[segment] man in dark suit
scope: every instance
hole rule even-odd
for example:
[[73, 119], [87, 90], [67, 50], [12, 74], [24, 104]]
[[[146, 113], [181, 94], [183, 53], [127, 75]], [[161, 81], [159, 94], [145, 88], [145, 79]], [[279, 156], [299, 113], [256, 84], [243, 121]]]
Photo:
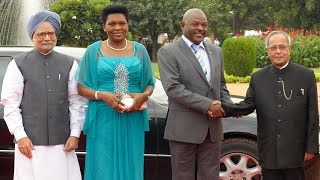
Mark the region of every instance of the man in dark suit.
[[266, 37], [266, 50], [270, 59], [272, 64], [252, 74], [249, 88], [248, 88], [246, 97], [244, 101], [233, 105], [224, 104], [222, 105], [228, 116], [241, 115], [246, 115], [256, 110], [258, 123], [258, 147], [259, 161], [262, 168], [262, 172], [263, 180], [304, 180], [304, 170], [303, 172], [304, 161], [313, 158], [319, 151], [319, 143], [318, 139], [319, 127], [319, 123], [317, 93], [316, 79], [313, 71], [309, 69], [295, 64], [289, 61], [290, 57], [290, 38], [287, 33], [280, 31], [273, 31]]
[[[223, 133], [221, 115], [225, 115], [220, 102], [232, 103], [227, 90], [224, 77], [222, 52], [221, 48], [214, 46], [210, 43], [204, 42], [203, 40], [207, 32], [207, 18], [201, 9], [189, 9], [184, 15], [183, 20], [180, 24], [182, 30], [183, 36], [178, 40], [161, 48], [158, 52], [158, 61], [162, 84], [169, 98], [169, 108], [164, 138], [169, 140], [172, 163], [172, 180], [195, 180], [196, 161], [200, 178], [206, 180], [219, 180], [219, 163], [221, 144], [223, 137]], [[208, 116], [208, 110], [212, 116]]]

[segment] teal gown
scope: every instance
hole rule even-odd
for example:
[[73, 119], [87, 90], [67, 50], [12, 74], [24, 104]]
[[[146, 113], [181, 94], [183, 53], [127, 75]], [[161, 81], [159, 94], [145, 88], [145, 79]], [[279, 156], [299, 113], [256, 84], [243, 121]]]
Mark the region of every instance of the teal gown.
[[[86, 143], [86, 150], [85, 171], [84, 180], [143, 180], [144, 160], [144, 131], [149, 130], [146, 118], [146, 110], [120, 113], [116, 111], [104, 101], [96, 101], [96, 114], [94, 125], [96, 128], [94, 134], [87, 136]], [[100, 56], [97, 61], [97, 76], [98, 90], [105, 91], [114, 93], [125, 89], [129, 92], [136, 93], [141, 93], [143, 90], [141, 85], [143, 69], [143, 63], [136, 55], [140, 45], [139, 43], [134, 43], [135, 48], [133, 56], [123, 57], [108, 57], [102, 55], [100, 48], [98, 50]], [[153, 80], [149, 84], [153, 85]]]

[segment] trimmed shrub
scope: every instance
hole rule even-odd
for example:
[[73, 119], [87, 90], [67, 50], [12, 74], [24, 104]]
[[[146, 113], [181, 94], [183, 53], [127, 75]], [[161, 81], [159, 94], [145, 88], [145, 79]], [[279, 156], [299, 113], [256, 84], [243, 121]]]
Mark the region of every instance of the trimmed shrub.
[[231, 75], [227, 75], [226, 77], [225, 75], [225, 79], [227, 83], [248, 83], [250, 82], [251, 76], [241, 77], [239, 77]]
[[236, 37], [238, 38], [229, 38], [225, 40], [222, 47], [223, 51], [224, 59], [224, 68], [227, 74], [241, 77], [245, 77], [251, 75], [256, 64], [256, 49], [254, 40], [250, 38]]

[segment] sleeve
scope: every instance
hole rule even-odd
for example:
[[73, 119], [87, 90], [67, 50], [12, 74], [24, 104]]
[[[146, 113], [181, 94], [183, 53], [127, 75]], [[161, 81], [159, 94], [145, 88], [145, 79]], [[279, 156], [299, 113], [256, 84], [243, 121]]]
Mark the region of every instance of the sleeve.
[[24, 84], [24, 79], [21, 73], [16, 64], [15, 60], [12, 60], [9, 64], [3, 80], [2, 92], [1, 95], [1, 102], [4, 106], [4, 119], [6, 123], [11, 134], [15, 136], [15, 138], [17, 141], [22, 138], [27, 137], [27, 135], [24, 129], [21, 112], [20, 106], [23, 94]]
[[238, 103], [232, 104], [224, 102], [222, 102], [222, 107], [225, 111], [227, 115], [226, 115], [227, 117], [231, 116], [242, 115], [247, 115], [251, 113], [256, 109], [255, 102], [255, 93], [254, 89], [253, 76], [250, 81], [250, 84], [245, 97], [244, 101], [242, 101]]
[[[98, 90], [97, 66], [97, 53], [100, 46], [101, 40], [100, 40], [88, 46], [86, 51], [79, 63], [75, 77], [75, 80], [80, 84], [94, 90]], [[83, 131], [87, 136], [88, 137], [95, 138], [96, 129], [97, 129], [95, 121], [96, 121], [97, 103], [99, 102], [90, 100], [88, 102], [88, 106], [86, 110], [86, 114], [84, 123], [83, 127]]]
[[139, 44], [138, 48], [139, 48], [137, 56], [140, 60], [141, 59], [143, 67], [141, 87], [142, 91], [147, 85], [155, 86], [155, 74], [152, 65], [150, 57], [144, 45], [140, 44]]
[[317, 90], [316, 79], [314, 74], [312, 71], [312, 74], [310, 78], [310, 88], [308, 92], [308, 99], [307, 112], [308, 116], [307, 123], [308, 121], [307, 128], [307, 136], [306, 134], [307, 141], [306, 148], [305, 152], [317, 153], [318, 155], [319, 151], [319, 119], [318, 100]]
[[[143, 91], [146, 87], [146, 86], [150, 85], [154, 87], [155, 85], [155, 75], [152, 66], [151, 60], [147, 51], [144, 45], [135, 42], [136, 45], [138, 46], [134, 46], [138, 48], [138, 50], [137, 57], [142, 61], [142, 65], [143, 69], [141, 76], [141, 90]], [[147, 110], [146, 109], [141, 112], [143, 112], [144, 126], [144, 131], [149, 131], [149, 115]]]
[[75, 77], [76, 72], [78, 65], [76, 61], [75, 60], [69, 74], [68, 93], [69, 106], [70, 120], [70, 127], [71, 131], [70, 136], [80, 137], [81, 129], [82, 131], [85, 117], [85, 105], [87, 102], [87, 100], [79, 95], [77, 89], [77, 83], [74, 77]]

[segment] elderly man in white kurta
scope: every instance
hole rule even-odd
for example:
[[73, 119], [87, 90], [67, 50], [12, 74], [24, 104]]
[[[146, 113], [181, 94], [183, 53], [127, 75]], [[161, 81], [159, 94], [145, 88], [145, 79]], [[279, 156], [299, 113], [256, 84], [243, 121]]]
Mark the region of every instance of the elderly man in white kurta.
[[81, 98], [78, 94], [74, 77], [78, 65], [74, 58], [54, 51], [57, 40], [56, 36], [60, 29], [61, 25], [60, 16], [54, 12], [46, 11], [41, 11], [32, 16], [29, 21], [27, 26], [28, 34], [32, 40], [35, 48], [31, 51], [18, 55], [9, 63], [3, 82], [1, 98], [1, 102], [4, 106], [4, 117], [10, 132], [15, 138], [15, 157], [14, 180], [81, 180], [81, 175], [78, 161], [74, 150], [78, 147], [79, 138], [83, 125], [85, 112], [84, 107], [85, 100]]

